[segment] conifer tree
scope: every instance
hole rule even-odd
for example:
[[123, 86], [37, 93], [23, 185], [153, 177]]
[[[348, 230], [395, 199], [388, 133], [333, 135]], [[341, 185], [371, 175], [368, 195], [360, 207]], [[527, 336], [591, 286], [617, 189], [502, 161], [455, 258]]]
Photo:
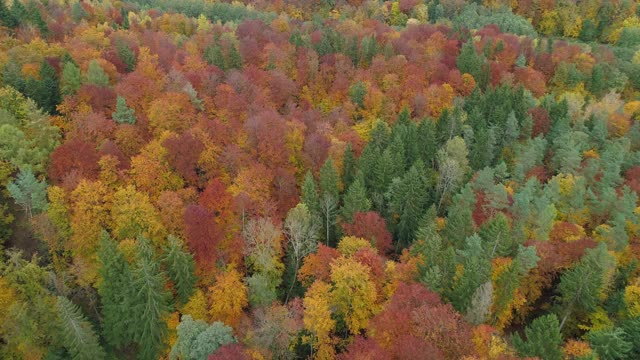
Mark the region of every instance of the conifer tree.
[[60, 322], [63, 343], [73, 360], [99, 360], [105, 358], [105, 354], [98, 341], [98, 339], [91, 325], [84, 316], [79, 308], [65, 297], [58, 296], [56, 305]]
[[371, 207], [371, 203], [367, 197], [363, 179], [359, 174], [348, 189], [345, 195], [341, 212], [346, 222], [351, 222], [354, 214], [357, 212], [367, 212]]
[[547, 360], [563, 360], [563, 354], [560, 347], [563, 341], [560, 332], [560, 325], [557, 318], [554, 314], [550, 314], [539, 317], [531, 322], [531, 323], [525, 330], [526, 340], [523, 340], [517, 333], [514, 337], [513, 341], [516, 349], [521, 356], [538, 357]]
[[71, 61], [68, 61], [64, 63], [62, 74], [62, 93], [66, 95], [74, 94], [80, 88], [82, 81], [82, 77], [80, 69]]
[[109, 86], [109, 78], [102, 68], [97, 60], [94, 59], [89, 62], [89, 65], [86, 76], [86, 83], [91, 84], [98, 86]]
[[126, 105], [126, 100], [122, 96], [118, 96], [117, 99], [115, 112], [112, 113], [112, 117], [117, 123], [122, 124], [129, 124], [133, 125], [136, 121], [135, 113], [134, 109], [130, 108]]
[[195, 265], [193, 257], [189, 252], [184, 249], [182, 244], [179, 239], [171, 235], [167, 238], [169, 243], [164, 257], [163, 262], [167, 270], [168, 275], [174, 285], [176, 292], [179, 304], [185, 304], [189, 299], [194, 289], [197, 279], [194, 273], [195, 269]]
[[99, 249], [97, 253], [99, 265], [99, 280], [97, 287], [101, 300], [102, 328], [102, 334], [109, 344], [117, 348], [122, 348], [132, 342], [130, 326], [133, 320], [132, 298], [134, 289], [132, 287], [132, 274], [128, 263], [124, 256], [118, 249], [116, 244], [109, 236], [107, 232], [103, 230]]
[[320, 215], [320, 201], [316, 184], [315, 180], [313, 176], [310, 171], [307, 171], [304, 180], [301, 190], [301, 202], [305, 204], [313, 215], [318, 216]]
[[345, 149], [343, 156], [342, 178], [342, 182], [344, 189], [348, 189], [353, 181], [356, 175], [356, 164], [354, 156], [353, 149], [351, 143], [348, 143]]
[[20, 172], [16, 180], [10, 183], [7, 187], [7, 189], [16, 203], [22, 207], [30, 219], [34, 213], [38, 213], [46, 209], [47, 204], [46, 193], [47, 186], [46, 182], [37, 180], [30, 169], [27, 169]]
[[132, 339], [137, 342], [139, 346], [138, 358], [145, 360], [157, 359], [159, 353], [164, 346], [164, 340], [168, 330], [165, 320], [170, 311], [169, 301], [170, 295], [166, 289], [164, 273], [160, 271], [159, 265], [154, 257], [154, 252], [147, 239], [140, 237], [138, 241], [138, 257], [136, 266], [132, 273], [133, 277], [131, 284], [132, 289], [131, 293], [133, 316], [131, 324]]

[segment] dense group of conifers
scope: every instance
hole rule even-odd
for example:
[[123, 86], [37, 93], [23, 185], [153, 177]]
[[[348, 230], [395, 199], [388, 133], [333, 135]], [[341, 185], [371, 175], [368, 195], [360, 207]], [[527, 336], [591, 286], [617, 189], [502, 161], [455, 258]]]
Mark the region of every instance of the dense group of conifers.
[[640, 358], [640, 8], [630, 0], [547, 1], [359, 0], [210, 2], [197, 0], [69, 1], [0, 0], [0, 359], [165, 359], [188, 360], [245, 359], [482, 359], [618, 360]]

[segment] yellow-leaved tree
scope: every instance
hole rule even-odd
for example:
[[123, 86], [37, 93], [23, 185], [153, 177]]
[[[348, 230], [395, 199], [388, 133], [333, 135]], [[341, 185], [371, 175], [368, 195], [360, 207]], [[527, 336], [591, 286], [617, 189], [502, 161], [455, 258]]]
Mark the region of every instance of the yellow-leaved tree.
[[225, 272], [217, 275], [215, 284], [209, 288], [209, 300], [210, 304], [209, 313], [211, 316], [211, 321], [220, 321], [230, 326], [235, 327], [238, 323], [242, 315], [244, 309], [248, 304], [247, 289], [246, 285], [242, 282], [242, 276], [236, 269], [230, 268]]

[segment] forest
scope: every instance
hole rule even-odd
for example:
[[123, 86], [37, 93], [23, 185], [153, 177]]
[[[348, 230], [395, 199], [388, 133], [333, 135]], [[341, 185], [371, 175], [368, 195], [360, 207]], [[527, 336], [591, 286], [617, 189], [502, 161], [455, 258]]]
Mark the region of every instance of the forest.
[[640, 4], [632, 0], [315, 0], [0, 0], [0, 359], [15, 360], [222, 360], [303, 359], [382, 360], [447, 359], [640, 360]]

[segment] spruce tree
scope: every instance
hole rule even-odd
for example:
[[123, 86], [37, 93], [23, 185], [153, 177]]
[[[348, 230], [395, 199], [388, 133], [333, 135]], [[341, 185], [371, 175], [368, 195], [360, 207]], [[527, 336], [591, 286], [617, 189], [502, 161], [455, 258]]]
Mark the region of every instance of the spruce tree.
[[138, 359], [151, 360], [157, 359], [160, 352], [164, 346], [164, 341], [168, 331], [165, 319], [171, 311], [169, 304], [170, 295], [167, 290], [164, 275], [161, 271], [153, 250], [147, 239], [140, 237], [138, 241], [138, 257], [135, 268], [132, 273], [133, 277], [131, 284], [132, 290], [131, 295], [133, 315], [131, 326], [132, 339], [139, 345]]
[[351, 222], [354, 214], [357, 212], [367, 212], [371, 207], [371, 203], [367, 197], [364, 182], [361, 176], [357, 176], [354, 181], [348, 189], [345, 195], [341, 212], [346, 222]]
[[98, 61], [94, 59], [90, 61], [86, 76], [86, 83], [91, 84], [98, 86], [109, 86], [109, 78], [100, 65]]
[[463, 266], [464, 271], [454, 284], [450, 297], [451, 302], [455, 309], [461, 312], [465, 312], [471, 303], [472, 298], [477, 289], [487, 281], [490, 280], [491, 270], [491, 266], [490, 259], [485, 249], [483, 248], [481, 239], [476, 233], [470, 237], [466, 239], [463, 250], [458, 250], [458, 256]]
[[320, 188], [322, 196], [328, 195], [335, 199], [338, 199], [340, 190], [339, 189], [339, 177], [332, 158], [329, 156], [320, 170], [319, 178]]
[[425, 166], [429, 167], [433, 167], [437, 150], [436, 131], [435, 122], [427, 119], [423, 118], [417, 129], [417, 133], [418, 153]]
[[242, 59], [235, 45], [230, 45], [228, 51], [226, 64], [226, 68], [229, 69], [241, 69], [242, 67]]
[[28, 85], [26, 90], [27, 94], [35, 100], [41, 108], [51, 114], [56, 114], [56, 106], [61, 102], [61, 98], [59, 82], [56, 71], [46, 60], [43, 60], [40, 69], [40, 80], [35, 81], [30, 86]]
[[213, 65], [224, 71], [226, 68], [225, 63], [225, 59], [221, 47], [218, 45], [209, 45], [205, 50], [203, 56], [205, 60], [206, 60], [208, 64]]
[[552, 314], [539, 317], [532, 321], [530, 325], [525, 330], [526, 341], [517, 334], [514, 336], [513, 343], [518, 352], [521, 356], [532, 357], [538, 357], [547, 360], [561, 360], [564, 358], [561, 348], [563, 342], [560, 330], [560, 325], [556, 316]]
[[102, 333], [107, 342], [113, 347], [121, 348], [132, 343], [130, 326], [134, 318], [132, 306], [132, 298], [134, 290], [132, 286], [132, 274], [128, 263], [124, 256], [118, 249], [116, 244], [109, 236], [107, 232], [103, 231], [97, 255], [99, 266], [99, 279], [97, 287], [101, 300], [102, 328]]
[[5, 0], [0, 0], [0, 24], [8, 28], [14, 28], [18, 26], [18, 22], [14, 15], [9, 9], [6, 4]]
[[133, 125], [136, 121], [136, 118], [134, 109], [130, 108], [126, 105], [126, 101], [123, 97], [118, 95], [116, 103], [116, 107], [115, 112], [112, 113], [112, 118], [119, 124], [129, 124]]
[[60, 322], [60, 327], [62, 334], [62, 342], [73, 360], [99, 360], [105, 358], [105, 354], [91, 325], [79, 308], [65, 297], [58, 296], [56, 305]]
[[342, 178], [342, 182], [344, 189], [348, 189], [353, 181], [356, 175], [356, 164], [354, 156], [353, 149], [351, 143], [348, 143], [345, 149], [343, 156]]
[[168, 238], [168, 245], [163, 261], [168, 274], [175, 288], [179, 304], [185, 304], [189, 299], [194, 289], [197, 279], [194, 273], [195, 269], [195, 265], [193, 257], [189, 252], [184, 249], [182, 243], [174, 236], [170, 235]]
[[316, 184], [315, 180], [313, 176], [310, 171], [307, 171], [304, 180], [301, 190], [301, 202], [305, 204], [311, 213], [315, 216], [319, 216], [320, 212], [320, 201]]
[[62, 74], [62, 94], [68, 95], [75, 94], [80, 87], [82, 83], [82, 77], [80, 69], [72, 62], [69, 61], [64, 63]]

